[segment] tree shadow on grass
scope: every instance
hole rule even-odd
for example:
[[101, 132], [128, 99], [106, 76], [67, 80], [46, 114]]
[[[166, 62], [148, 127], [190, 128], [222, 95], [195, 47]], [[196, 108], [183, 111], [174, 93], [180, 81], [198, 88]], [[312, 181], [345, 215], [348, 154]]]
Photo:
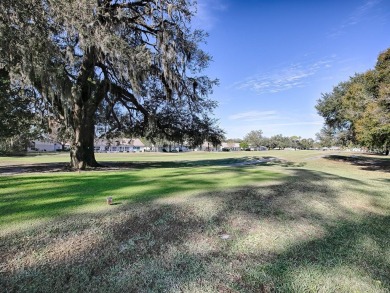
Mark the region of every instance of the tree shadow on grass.
[[[106, 212], [72, 216], [60, 221], [54, 220], [33, 231], [20, 232], [0, 240], [0, 252], [4, 257], [1, 272], [0, 288], [5, 292], [89, 291], [104, 292], [300, 292], [308, 291], [339, 292], [384, 292], [390, 289], [389, 259], [390, 219], [387, 209], [378, 207], [369, 212], [343, 204], [343, 196], [334, 183], [351, 188], [362, 182], [321, 172], [315, 172], [303, 169], [292, 169], [290, 177], [279, 177], [270, 184], [256, 185], [251, 181], [241, 186], [206, 191], [187, 199], [173, 197], [159, 198], [149, 202], [125, 204]], [[363, 200], [376, 201], [387, 194], [377, 194], [374, 198], [370, 193], [371, 186], [361, 185], [362, 189], [359, 194]], [[204, 178], [196, 178], [197, 183], [207, 186], [211, 183]], [[180, 185], [192, 184], [188, 178], [181, 178]], [[231, 236], [228, 240], [221, 239], [222, 234]], [[261, 173], [256, 177], [261, 180]]]
[[375, 171], [390, 172], [390, 157], [381, 157], [383, 158], [368, 156], [358, 156], [354, 155], [350, 156], [340, 155], [331, 155], [323, 157], [326, 159], [335, 161], [344, 162], [357, 166], [359, 166], [362, 170], [371, 171]]
[[40, 163], [38, 164], [18, 164], [14, 165], [0, 166], [0, 175], [6, 175], [4, 176], [11, 175], [27, 173], [48, 173], [59, 172], [70, 171], [69, 164], [65, 163]]
[[383, 216], [373, 215], [363, 218], [359, 221], [344, 221], [335, 226], [331, 225], [325, 229], [325, 235], [320, 238], [297, 244], [276, 256], [272, 261], [250, 268], [243, 277], [245, 283], [265, 285], [279, 292], [387, 292], [390, 288], [390, 261], [388, 257], [390, 242], [390, 216]]
[[[125, 170], [138, 170], [149, 169], [172, 168], [184, 168], [205, 167], [209, 167], [213, 166], [218, 167], [225, 167], [243, 165], [283, 164], [286, 166], [297, 166], [296, 164], [268, 156], [264, 157], [258, 156], [244, 156], [246, 157], [217, 159], [197, 160], [165, 161], [155, 161], [151, 162], [147, 161], [131, 161], [125, 162], [109, 161], [101, 162], [102, 166], [103, 167], [89, 168], [85, 171], [102, 171]], [[0, 166], [0, 175], [10, 175], [30, 173], [42, 173], [65, 172], [75, 172], [75, 170], [71, 169], [69, 163], [39, 163], [37, 164], [18, 164], [14, 165]], [[300, 166], [304, 166], [302, 162]]]
[[144, 173], [134, 172], [108, 172], [103, 175], [98, 173], [79, 174], [75, 173], [30, 175], [0, 177], [0, 218], [3, 225], [39, 219], [50, 218], [70, 214], [85, 206], [106, 203], [106, 196], [113, 196], [114, 203], [120, 201], [129, 203], [143, 202], [176, 194], [182, 193], [201, 192], [205, 190], [216, 190], [226, 185], [224, 181], [230, 178], [230, 184], [238, 185], [277, 179], [284, 176], [275, 172], [263, 170], [255, 170], [248, 168], [199, 169], [195, 168], [173, 168], [162, 175], [148, 176], [148, 168]]

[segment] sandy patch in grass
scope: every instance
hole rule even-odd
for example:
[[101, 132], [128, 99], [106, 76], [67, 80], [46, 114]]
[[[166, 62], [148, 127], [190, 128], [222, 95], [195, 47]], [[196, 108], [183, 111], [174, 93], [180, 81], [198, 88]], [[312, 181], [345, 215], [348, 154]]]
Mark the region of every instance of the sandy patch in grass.
[[175, 206], [180, 207], [192, 213], [197, 217], [199, 217], [202, 219], [207, 219], [211, 217], [216, 216], [222, 210], [223, 206], [223, 199], [218, 197], [213, 198], [211, 197], [196, 197], [188, 195], [186, 196], [178, 196], [166, 198], [159, 199], [154, 201], [155, 203], [163, 206], [166, 205], [171, 205]]
[[389, 202], [382, 199], [371, 198], [373, 197], [353, 194], [349, 194], [347, 195], [341, 195], [338, 200], [339, 204], [342, 206], [348, 211], [352, 213], [367, 214], [371, 214], [386, 215], [390, 210], [383, 205], [375, 204], [379, 202], [383, 202], [385, 204]]
[[[290, 274], [291, 284], [282, 291], [307, 292], [319, 292], [323, 293], [332, 292], [368, 292], [377, 293], [384, 292], [382, 293], [389, 292], [381, 286], [381, 282], [372, 278], [368, 277], [362, 268], [355, 266], [342, 266], [342, 265], [335, 268], [320, 269], [314, 266], [310, 266], [299, 269]], [[312, 285], [307, 286], [308, 283]]]
[[236, 241], [233, 249], [238, 253], [243, 253], [249, 255], [268, 255], [270, 254], [281, 253], [286, 250], [290, 249], [290, 246], [300, 242], [308, 241], [316, 238], [320, 238], [324, 233], [324, 229], [320, 226], [316, 225], [304, 220], [292, 222], [290, 221], [286, 222], [282, 222], [274, 220], [263, 220], [257, 221], [256, 225], [253, 225], [245, 235]]

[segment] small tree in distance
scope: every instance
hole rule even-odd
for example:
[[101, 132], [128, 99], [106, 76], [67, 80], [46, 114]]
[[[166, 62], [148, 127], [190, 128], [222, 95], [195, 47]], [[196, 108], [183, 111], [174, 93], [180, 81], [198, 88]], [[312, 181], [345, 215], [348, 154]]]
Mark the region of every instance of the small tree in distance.
[[247, 143], [249, 146], [254, 147], [260, 147], [263, 145], [264, 141], [263, 134], [262, 130], [253, 130], [244, 136], [244, 137], [243, 141]]

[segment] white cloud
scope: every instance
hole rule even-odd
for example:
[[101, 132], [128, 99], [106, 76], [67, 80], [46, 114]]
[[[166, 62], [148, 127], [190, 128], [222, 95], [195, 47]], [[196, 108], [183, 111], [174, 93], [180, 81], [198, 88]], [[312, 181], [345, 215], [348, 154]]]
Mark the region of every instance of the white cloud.
[[229, 119], [232, 120], [254, 121], [266, 120], [277, 119], [279, 118], [276, 111], [250, 111], [248, 112], [243, 112], [239, 113], [229, 116]]
[[270, 72], [259, 74], [249, 77], [243, 81], [238, 82], [233, 85], [234, 88], [239, 89], [251, 89], [259, 94], [270, 93], [275, 93], [288, 90], [294, 88], [305, 87], [308, 83], [308, 79], [319, 71], [321, 70], [330, 68], [333, 62], [334, 56], [330, 57], [330, 58], [310, 63], [298, 63], [285, 67], [274, 70]]
[[329, 37], [336, 37], [345, 34], [348, 27], [354, 26], [360, 23], [366, 19], [375, 6], [376, 6], [383, 0], [367, 0], [364, 4], [358, 7], [353, 11], [352, 12], [341, 25], [329, 34]]
[[221, 0], [197, 0], [197, 11], [195, 16], [193, 19], [192, 23], [194, 27], [206, 30], [210, 30], [214, 27], [218, 20], [216, 15], [218, 12], [225, 11], [228, 6]]
[[301, 121], [303, 122], [298, 122], [284, 123], [268, 124], [264, 124], [264, 126], [292, 126], [309, 125], [322, 125], [323, 123], [323, 121]]
[[355, 25], [362, 21], [367, 14], [372, 10], [372, 8], [379, 4], [382, 1], [380, 0], [368, 0], [370, 1], [366, 1], [366, 3], [361, 6], [360, 6], [354, 11], [346, 21], [345, 25], [347, 26], [350, 25]]

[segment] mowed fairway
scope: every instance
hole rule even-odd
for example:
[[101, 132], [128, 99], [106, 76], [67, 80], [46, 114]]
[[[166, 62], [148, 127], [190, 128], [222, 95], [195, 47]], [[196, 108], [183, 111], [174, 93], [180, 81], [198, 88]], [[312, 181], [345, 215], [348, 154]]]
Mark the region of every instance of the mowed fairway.
[[[203, 152], [179, 153], [97, 154], [97, 159], [109, 168], [76, 172], [65, 171], [61, 164], [69, 160], [67, 154], [14, 158], [0, 158], [0, 292], [352, 292], [390, 292], [390, 157], [311, 151], [271, 151], [257, 152], [207, 153]], [[107, 196], [113, 196], [113, 205], [106, 205]]]

